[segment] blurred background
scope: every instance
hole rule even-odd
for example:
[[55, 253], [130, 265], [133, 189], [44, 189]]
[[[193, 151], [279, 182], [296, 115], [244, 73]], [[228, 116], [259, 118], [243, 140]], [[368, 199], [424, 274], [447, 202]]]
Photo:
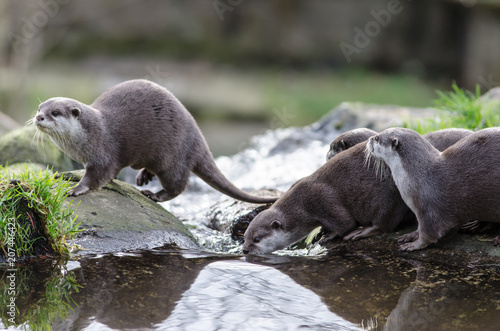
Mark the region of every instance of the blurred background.
[[436, 89], [449, 90], [453, 81], [470, 90], [479, 85], [483, 92], [500, 84], [500, 0], [418, 0], [336, 0], [195, 0], [84, 0], [1, 0], [0, 8], [0, 134], [23, 124], [37, 109], [39, 103], [53, 96], [71, 97], [89, 104], [107, 88], [126, 79], [147, 78], [164, 86], [173, 92], [196, 118], [215, 155], [235, 153], [254, 135], [271, 128], [305, 125], [315, 121], [343, 101], [353, 101], [421, 107], [430, 106]]

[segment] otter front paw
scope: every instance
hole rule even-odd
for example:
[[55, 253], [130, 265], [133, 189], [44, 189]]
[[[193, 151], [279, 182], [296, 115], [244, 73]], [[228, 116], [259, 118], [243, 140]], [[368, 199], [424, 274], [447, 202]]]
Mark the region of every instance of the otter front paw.
[[496, 236], [496, 237], [492, 239], [492, 242], [494, 246], [500, 246], [500, 236]]
[[84, 185], [78, 184], [77, 186], [72, 189], [68, 192], [68, 196], [72, 196], [76, 197], [85, 193], [89, 191], [90, 189], [89, 187]]
[[325, 245], [327, 242], [332, 240], [337, 237], [337, 234], [333, 233], [328, 231], [328, 232], [325, 233], [319, 242], [320, 245]]
[[144, 168], [140, 170], [136, 177], [136, 182], [137, 186], [142, 186], [148, 184], [154, 177], [154, 175], [145, 168]]
[[401, 244], [414, 242], [419, 239], [419, 234], [418, 230], [411, 232], [401, 236], [398, 239], [398, 243]]
[[405, 251], [413, 251], [422, 249], [428, 246], [428, 244], [418, 240], [416, 241], [407, 243], [400, 246], [400, 250]]

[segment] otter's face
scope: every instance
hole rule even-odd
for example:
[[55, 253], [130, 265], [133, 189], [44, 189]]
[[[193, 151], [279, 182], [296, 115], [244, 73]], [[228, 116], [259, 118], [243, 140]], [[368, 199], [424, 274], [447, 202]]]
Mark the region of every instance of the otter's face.
[[79, 116], [81, 115], [81, 111], [76, 100], [65, 98], [52, 98], [40, 104], [39, 109], [33, 120], [33, 124], [37, 127], [37, 129], [51, 136], [56, 136], [62, 133], [74, 132], [77, 127], [82, 127], [78, 121]]
[[339, 140], [335, 140], [331, 143], [330, 148], [330, 149], [327, 154], [327, 161], [333, 157], [334, 156], [345, 150], [353, 146], [348, 145], [343, 139]]
[[399, 139], [389, 134], [380, 133], [380, 134], [374, 136], [369, 139], [366, 147], [370, 154], [377, 158], [382, 160], [389, 165], [397, 158], [397, 151], [399, 144]]
[[256, 255], [267, 254], [277, 250], [283, 249], [307, 236], [318, 225], [313, 222], [300, 222], [299, 220], [288, 218], [280, 211], [273, 207], [262, 212], [256, 216], [247, 229], [244, 236], [243, 253]]

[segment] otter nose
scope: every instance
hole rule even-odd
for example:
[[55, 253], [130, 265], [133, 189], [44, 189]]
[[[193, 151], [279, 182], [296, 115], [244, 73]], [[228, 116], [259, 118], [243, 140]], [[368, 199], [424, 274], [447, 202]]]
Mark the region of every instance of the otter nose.
[[249, 252], [249, 250], [245, 249], [243, 250], [243, 254], [248, 254]]
[[37, 115], [36, 118], [37, 121], [44, 121], [45, 118], [43, 118], [45, 117], [41, 115]]

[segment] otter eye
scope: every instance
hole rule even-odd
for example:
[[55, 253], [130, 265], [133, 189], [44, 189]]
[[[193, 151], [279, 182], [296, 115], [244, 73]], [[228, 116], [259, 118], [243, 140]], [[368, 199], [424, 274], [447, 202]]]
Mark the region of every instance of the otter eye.
[[57, 111], [52, 111], [52, 116], [56, 117], [61, 115], [61, 112], [56, 110]]
[[254, 239], [253, 237], [253, 242], [258, 243], [262, 240], [261, 239], [260, 237], [255, 237]]
[[374, 139], [376, 142], [379, 142], [380, 139], [379, 136], [375, 136]]

